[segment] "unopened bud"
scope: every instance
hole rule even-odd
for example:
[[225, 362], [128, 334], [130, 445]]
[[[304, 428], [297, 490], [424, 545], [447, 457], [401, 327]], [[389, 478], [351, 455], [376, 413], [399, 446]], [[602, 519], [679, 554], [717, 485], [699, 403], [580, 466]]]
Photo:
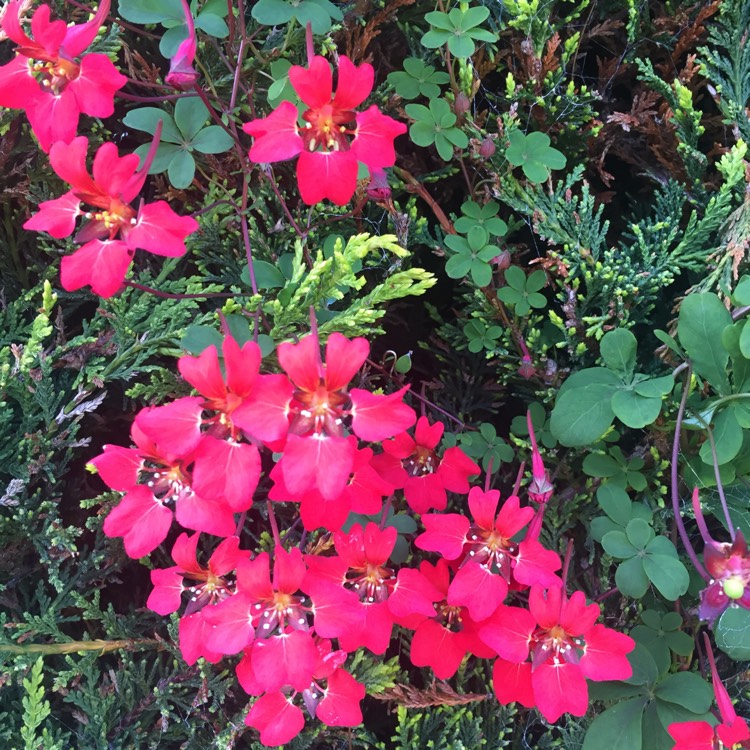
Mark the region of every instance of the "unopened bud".
[[480, 156], [484, 158], [489, 158], [493, 156], [496, 150], [496, 147], [493, 139], [486, 137], [481, 143], [478, 151]]
[[518, 369], [518, 374], [525, 379], [528, 380], [536, 375], [536, 370], [532, 362], [530, 357], [523, 356], [522, 362]]
[[461, 91], [456, 95], [454, 103], [454, 111], [456, 115], [460, 117], [468, 112], [470, 108], [471, 103], [468, 97], [465, 93]]

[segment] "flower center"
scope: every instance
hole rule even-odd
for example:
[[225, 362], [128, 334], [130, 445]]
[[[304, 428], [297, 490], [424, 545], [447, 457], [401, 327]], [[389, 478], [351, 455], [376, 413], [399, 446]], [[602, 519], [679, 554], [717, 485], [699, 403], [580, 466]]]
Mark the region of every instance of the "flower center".
[[532, 636], [531, 645], [532, 669], [552, 659], [554, 665], [559, 665], [563, 663], [578, 663], [582, 654], [585, 650], [585, 642], [580, 638], [572, 637], [558, 624], [548, 629], [540, 628], [536, 630]]
[[37, 80], [44, 89], [49, 90], [54, 96], [59, 96], [71, 81], [79, 77], [80, 71], [80, 66], [73, 62], [59, 58], [56, 60], [47, 62], [29, 59], [29, 67], [31, 75]]
[[308, 631], [307, 615], [310, 609], [304, 605], [306, 597], [280, 592], [274, 592], [273, 598], [254, 604], [253, 623], [256, 629], [256, 637], [265, 638], [269, 636], [278, 628], [283, 633], [288, 625], [295, 630]]
[[344, 391], [329, 391], [322, 381], [314, 393], [298, 389], [294, 392], [294, 398], [298, 405], [290, 430], [293, 434], [304, 435], [310, 432], [338, 437], [343, 436], [343, 422], [344, 412], [343, 407], [349, 399], [348, 394]]
[[440, 460], [432, 450], [423, 446], [417, 445], [412, 455], [403, 461], [403, 466], [409, 476], [416, 477], [434, 473], [440, 464]]
[[200, 572], [192, 572], [184, 576], [196, 581], [204, 581], [200, 583], [196, 583], [188, 589], [191, 593], [190, 600], [186, 608], [186, 615], [191, 614], [210, 604], [214, 604], [227, 598], [233, 593], [234, 589], [233, 581], [215, 575], [209, 570], [204, 569]]
[[350, 137], [355, 136], [355, 131], [349, 127], [354, 123], [356, 115], [353, 111], [335, 109], [330, 103], [319, 108], [309, 109], [304, 113], [305, 127], [300, 134], [307, 150], [314, 152], [320, 149], [324, 152], [339, 151], [347, 151], [350, 147]]
[[347, 576], [347, 581], [358, 595], [361, 601], [368, 603], [377, 603], [385, 601], [396, 583], [396, 579], [391, 569], [383, 566], [368, 564], [366, 569], [356, 570], [350, 570]]

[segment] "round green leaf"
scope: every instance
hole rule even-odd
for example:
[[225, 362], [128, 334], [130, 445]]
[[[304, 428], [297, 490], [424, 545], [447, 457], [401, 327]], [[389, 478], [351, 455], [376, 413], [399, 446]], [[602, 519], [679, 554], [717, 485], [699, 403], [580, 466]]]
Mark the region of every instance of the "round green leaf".
[[611, 401], [611, 406], [614, 413], [625, 425], [636, 429], [640, 429], [654, 422], [660, 413], [662, 402], [661, 398], [647, 398], [639, 395], [632, 390], [620, 389], [613, 394]]
[[637, 342], [635, 337], [631, 331], [624, 329], [616, 329], [605, 334], [601, 341], [600, 348], [601, 355], [608, 368], [615, 371], [624, 376], [630, 376], [635, 366], [636, 358]]
[[605, 748], [609, 750], [642, 750], [642, 718], [647, 698], [640, 697], [620, 702], [598, 715], [587, 730], [583, 745], [582, 750], [601, 750]]
[[455, 255], [448, 259], [445, 269], [448, 276], [455, 279], [462, 278], [468, 274], [472, 265], [472, 258], [469, 256], [461, 254], [463, 255]]
[[602, 546], [607, 553], [613, 557], [623, 559], [628, 559], [637, 555], [639, 549], [633, 545], [622, 531], [612, 531], [604, 535], [602, 542]]
[[168, 177], [170, 182], [175, 188], [182, 189], [189, 187], [193, 180], [195, 173], [195, 161], [191, 154], [187, 151], [183, 150], [179, 150], [175, 155], [171, 161], [168, 168]]
[[123, 117], [123, 123], [128, 127], [154, 135], [159, 120], [162, 121], [161, 141], [173, 143], [182, 143], [182, 137], [175, 124], [171, 115], [163, 110], [153, 107], [145, 107], [131, 110]]
[[456, 58], [469, 58], [474, 54], [476, 47], [474, 41], [467, 35], [463, 35], [459, 36], [455, 33], [449, 37], [447, 43], [450, 51]]
[[210, 326], [202, 325], [192, 325], [187, 328], [180, 342], [181, 347], [194, 355], [199, 355], [206, 349], [212, 345], [216, 347], [219, 353], [222, 349], [223, 337], [216, 329]]
[[476, 252], [482, 249], [489, 242], [489, 235], [485, 228], [478, 224], [473, 225], [467, 233], [467, 241], [471, 249]]
[[686, 592], [690, 582], [688, 571], [680, 561], [670, 556], [654, 554], [648, 554], [642, 559], [643, 570], [660, 593], [669, 601], [673, 601]]
[[[718, 465], [720, 466], [730, 462], [736, 457], [742, 447], [743, 439], [743, 431], [738, 422], [734, 410], [730, 408], [725, 408], [714, 418], [713, 433]], [[713, 465], [713, 458], [710, 441], [707, 439], [701, 447], [700, 454], [701, 459], [708, 465]]]
[[186, 141], [191, 141], [195, 135], [199, 132], [209, 117], [208, 109], [201, 99], [197, 97], [185, 97], [178, 100], [175, 106], [175, 113], [174, 117], [176, 125]]
[[489, 285], [492, 279], [492, 267], [487, 263], [477, 259], [473, 259], [471, 267], [471, 276], [474, 283], [479, 287], [483, 287]]
[[750, 305], [750, 276], [743, 275], [740, 279], [732, 294], [733, 299], [736, 304], [743, 306]]
[[693, 713], [703, 713], [709, 710], [714, 698], [713, 687], [694, 672], [683, 671], [670, 674], [657, 685], [654, 694], [660, 700], [679, 705]]
[[294, 17], [295, 11], [294, 7], [289, 3], [279, 0], [259, 0], [253, 7], [251, 13], [252, 17], [261, 24], [271, 26], [282, 25], [286, 23]]
[[628, 524], [632, 517], [632, 509], [633, 505], [624, 489], [612, 484], [608, 483], [601, 486], [596, 493], [597, 501], [604, 512], [616, 523], [624, 527]]
[[419, 146], [426, 147], [432, 144], [435, 139], [435, 132], [433, 124], [421, 120], [412, 124], [409, 129], [409, 134], [412, 141]]
[[201, 12], [195, 20], [195, 26], [209, 35], [218, 38], [224, 38], [228, 36], [229, 30], [224, 20], [219, 16], [209, 12]]
[[637, 550], [644, 550], [648, 544], [655, 536], [654, 532], [650, 525], [641, 519], [631, 519], [626, 526], [625, 534], [628, 540]]
[[[159, 174], [165, 172], [177, 152], [181, 150], [181, 146], [169, 143], [161, 143], [158, 148], [150, 167], [148, 174]], [[138, 155], [140, 159], [140, 165], [142, 166], [150, 149], [150, 144], [144, 144], [136, 149], [134, 153]]]
[[645, 573], [640, 557], [633, 557], [619, 564], [615, 576], [615, 581], [618, 588], [623, 595], [633, 597], [638, 599], [642, 598], [648, 589], [649, 585], [649, 579]]
[[540, 183], [545, 182], [549, 175], [549, 171], [544, 165], [537, 162], [530, 161], [523, 164], [522, 167], [524, 173], [528, 180], [534, 183]]
[[[588, 475], [594, 477], [601, 477], [605, 478], [614, 476], [620, 472], [621, 468], [617, 462], [608, 454], [594, 453], [589, 453], [585, 458], [583, 462], [583, 471]], [[628, 499], [628, 506], [630, 504]]]
[[435, 134], [435, 145], [439, 155], [445, 161], [450, 161], [453, 156], [453, 144], [448, 139], [444, 133], [440, 132]]
[[660, 377], [647, 379], [637, 383], [634, 386], [634, 391], [641, 396], [650, 397], [659, 397], [667, 395], [671, 392], [674, 386], [674, 379], [672, 375], [667, 375]]
[[[280, 270], [274, 265], [266, 261], [258, 260], [253, 260], [253, 269], [256, 285], [259, 290], [275, 288], [282, 288], [286, 285], [286, 280]], [[241, 278], [246, 285], [250, 286], [250, 278], [248, 269], [246, 268], [242, 271]]]
[[559, 395], [550, 419], [550, 428], [554, 436], [566, 447], [582, 446], [593, 443], [603, 435], [611, 425], [614, 415], [610, 405], [613, 387], [605, 383], [593, 383], [585, 387], [585, 393], [577, 389], [569, 389]]
[[213, 154], [222, 153], [230, 149], [233, 144], [233, 139], [219, 126], [208, 126], [198, 132], [192, 141], [192, 147], [199, 152], [207, 154]]
[[750, 611], [738, 606], [730, 606], [719, 618], [714, 628], [714, 632], [717, 646], [731, 658], [737, 661], [745, 661], [750, 660]]

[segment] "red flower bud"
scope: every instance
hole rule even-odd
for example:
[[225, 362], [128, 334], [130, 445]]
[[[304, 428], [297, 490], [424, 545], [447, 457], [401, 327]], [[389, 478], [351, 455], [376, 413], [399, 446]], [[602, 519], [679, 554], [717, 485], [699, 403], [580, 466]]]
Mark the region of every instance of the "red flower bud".
[[495, 142], [491, 138], [487, 137], [481, 143], [478, 151], [480, 156], [484, 158], [489, 158], [493, 156], [496, 150]]

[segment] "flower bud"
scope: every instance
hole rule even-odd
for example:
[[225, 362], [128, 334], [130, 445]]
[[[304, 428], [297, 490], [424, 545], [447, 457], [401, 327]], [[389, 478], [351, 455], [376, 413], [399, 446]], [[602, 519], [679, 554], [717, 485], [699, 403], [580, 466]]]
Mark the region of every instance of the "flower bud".
[[485, 158], [489, 158], [493, 156], [496, 150], [496, 147], [493, 139], [487, 137], [480, 144], [478, 152], [481, 157]]
[[461, 91], [456, 95], [454, 103], [454, 111], [456, 115], [460, 117], [468, 112], [470, 108], [470, 101], [468, 97], [465, 93]]
[[493, 258], [491, 262], [496, 266], [497, 270], [503, 271], [510, 267], [511, 263], [511, 255], [508, 250], [504, 250], [498, 255]]

